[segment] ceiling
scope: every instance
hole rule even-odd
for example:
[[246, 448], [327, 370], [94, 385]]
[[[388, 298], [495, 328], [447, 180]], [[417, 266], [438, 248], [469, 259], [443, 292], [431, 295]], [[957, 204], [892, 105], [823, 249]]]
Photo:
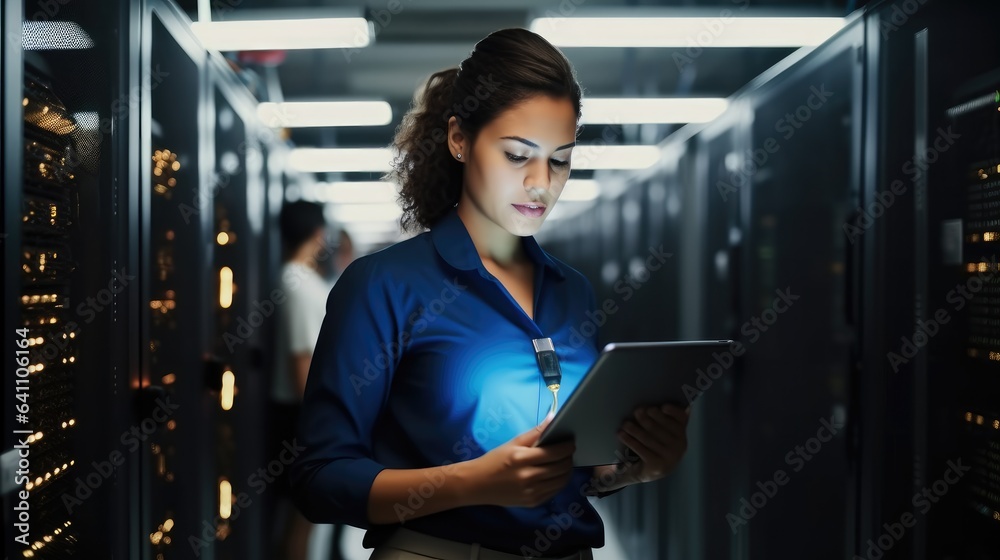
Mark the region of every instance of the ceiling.
[[[717, 15], [726, 8], [738, 14], [748, 3], [751, 10], [771, 12], [775, 15], [811, 15], [844, 16], [859, 3], [848, 0], [691, 0], [670, 2], [613, 0], [391, 0], [401, 6], [394, 15], [387, 12], [390, 0], [371, 2], [344, 2], [296, 0], [212, 0], [214, 19], [236, 18], [240, 10], [351, 10], [368, 14], [370, 21], [377, 21], [372, 12], [381, 11], [385, 25], [377, 23], [374, 44], [351, 53], [341, 49], [287, 51], [283, 62], [276, 68], [283, 100], [348, 99], [376, 99], [388, 101], [393, 109], [393, 123], [379, 127], [307, 128], [292, 130], [292, 142], [302, 146], [373, 147], [386, 145], [417, 90], [432, 72], [456, 65], [470, 53], [476, 42], [495, 30], [507, 27], [527, 27], [533, 17], [559, 12], [562, 6], [610, 14], [626, 14], [651, 8], [679, 8], [678, 14]], [[586, 97], [653, 96], [726, 97], [794, 50], [787, 48], [707, 49], [681, 71], [673, 54], [685, 54], [683, 49], [562, 48], [575, 68]], [[195, 20], [197, 16], [197, 0], [179, 2]], [[657, 142], [676, 127], [664, 124], [654, 135]], [[237, 8], [219, 11], [218, 5], [231, 1]], [[248, 64], [266, 80], [268, 70]], [[625, 130], [625, 140], [638, 132]], [[651, 141], [648, 131], [641, 140], [645, 143]]]
[[[738, 14], [745, 8], [768, 15], [811, 16], [845, 16], [865, 1], [843, 0], [692, 0], [669, 2], [614, 0], [383, 0], [372, 2], [338, 2], [295, 0], [205, 0], [213, 4], [213, 20], [240, 19], [240, 10], [250, 13], [265, 10], [312, 13], [347, 12], [338, 15], [363, 15], [378, 23], [377, 10], [385, 24], [377, 23], [374, 43], [353, 53], [340, 49], [286, 51], [284, 60], [274, 68], [243, 62], [246, 69], [259, 75], [261, 85], [255, 92], [262, 101], [268, 97], [266, 83], [276, 75], [283, 100], [370, 99], [389, 101], [393, 111], [393, 121], [385, 126], [292, 129], [290, 139], [295, 145], [306, 147], [384, 147], [391, 143], [393, 133], [420, 85], [435, 71], [455, 66], [469, 54], [476, 42], [493, 31], [507, 27], [528, 27], [533, 17], [558, 14], [569, 9], [578, 15], [642, 15], [671, 8], [679, 15], [719, 16], [726, 8]], [[793, 52], [793, 48], [709, 48], [681, 68], [673, 55], [685, 54], [684, 49], [648, 48], [562, 48], [575, 68], [586, 97], [727, 97], [768, 68]], [[623, 143], [656, 144], [681, 125], [626, 125], [619, 136]], [[317, 179], [377, 180], [377, 174], [326, 175]], [[586, 143], [607, 127], [583, 127], [579, 140]], [[180, 5], [196, 20], [198, 0], [180, 0]], [[401, 7], [394, 15], [387, 11], [390, 1]], [[234, 9], [218, 10], [222, 2], [233, 2]], [[574, 171], [574, 177], [587, 178], [587, 174]]]

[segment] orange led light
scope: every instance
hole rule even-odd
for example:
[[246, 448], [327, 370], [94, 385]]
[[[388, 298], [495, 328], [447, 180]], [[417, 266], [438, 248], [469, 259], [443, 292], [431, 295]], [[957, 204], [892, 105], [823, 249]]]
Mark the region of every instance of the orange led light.
[[235, 376], [233, 372], [229, 370], [224, 372], [222, 380], [222, 386], [220, 398], [220, 403], [223, 410], [230, 410], [233, 406], [235, 383]]

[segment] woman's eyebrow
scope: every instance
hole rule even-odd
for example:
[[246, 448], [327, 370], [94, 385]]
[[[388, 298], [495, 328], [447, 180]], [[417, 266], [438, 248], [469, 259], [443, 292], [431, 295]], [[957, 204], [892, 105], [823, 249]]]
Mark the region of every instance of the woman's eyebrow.
[[[539, 146], [533, 142], [518, 136], [506, 136], [501, 139], [509, 139], [516, 140], [525, 144], [533, 148], [539, 148]], [[567, 148], [576, 146], [576, 141], [566, 144], [557, 148], [553, 151], [558, 151]]]

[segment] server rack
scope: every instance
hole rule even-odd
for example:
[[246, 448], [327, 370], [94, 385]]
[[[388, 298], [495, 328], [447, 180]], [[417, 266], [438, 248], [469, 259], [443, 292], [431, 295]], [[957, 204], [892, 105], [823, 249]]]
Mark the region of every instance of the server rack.
[[148, 395], [172, 394], [178, 405], [176, 416], [153, 435], [143, 463], [142, 546], [143, 557], [256, 558], [264, 554], [267, 533], [263, 529], [266, 506], [261, 495], [272, 480], [256, 473], [271, 466], [263, 457], [267, 330], [276, 303], [262, 296], [270, 292], [268, 275], [261, 267], [268, 261], [267, 246], [259, 242], [265, 236], [267, 209], [264, 146], [277, 140], [259, 127], [253, 97], [221, 56], [207, 53], [191, 35], [188, 17], [172, 2], [149, 0], [144, 12], [143, 68], [158, 69], [170, 75], [150, 91], [143, 106], [142, 159], [152, 164], [143, 175], [139, 255], [149, 273], [143, 296], [149, 307], [142, 319], [144, 358], [141, 386]]
[[[247, 317], [270, 284], [265, 265], [276, 258], [275, 245], [257, 241], [272, 234], [265, 156], [278, 141], [257, 129], [251, 96], [218, 54], [209, 56], [191, 36], [187, 16], [170, 1], [55, 3], [4, 2], [3, 140], [4, 324], [8, 332], [27, 327], [22, 343], [10, 336], [3, 342], [10, 356], [26, 349], [28, 434], [14, 436], [11, 417], [4, 420], [4, 521], [13, 529], [21, 490], [29, 493], [31, 537], [24, 546], [9, 538], [4, 546], [9, 557], [258, 558], [266, 535], [261, 529], [265, 506], [246, 507], [237, 518], [239, 492], [247, 492], [249, 475], [264, 464], [259, 438], [268, 335], [263, 326], [227, 355], [219, 353], [222, 339], [237, 314]], [[29, 438], [30, 475], [14, 486], [19, 437]], [[231, 171], [233, 188], [220, 194], [211, 180], [222, 168]], [[224, 307], [221, 267], [233, 270], [231, 306]], [[18, 364], [12, 360], [4, 366], [4, 384], [15, 390]], [[13, 391], [5, 391], [5, 410], [14, 412], [19, 401]], [[226, 112], [233, 116], [228, 127], [214, 117]], [[223, 480], [231, 482], [228, 513]], [[218, 244], [224, 231], [232, 243]], [[229, 411], [221, 404], [233, 398]]]
[[[930, 232], [939, 232], [941, 244], [939, 256], [928, 260], [940, 270], [929, 275], [930, 294], [945, 292], [945, 298], [928, 296], [928, 336], [935, 330], [930, 321], [946, 316], [937, 311], [955, 309], [953, 332], [943, 332], [928, 349], [928, 420], [936, 420], [927, 433], [928, 454], [929, 472], [938, 478], [928, 485], [937, 495], [937, 480], [955, 484], [956, 493], [942, 498], [942, 512], [929, 518], [928, 549], [934, 554], [952, 554], [954, 550], [973, 558], [1000, 554], [1000, 380], [997, 376], [1000, 338], [997, 334], [998, 298], [995, 236], [997, 227], [996, 190], [1000, 173], [1000, 71], [995, 70], [959, 85], [950, 97], [954, 104], [929, 122], [932, 130], [937, 122], [946, 129], [954, 122], [955, 150], [945, 156], [944, 165], [929, 173], [927, 217]], [[964, 187], [964, 196], [952, 192], [947, 202], [936, 204], [936, 196], [946, 189], [944, 185]], [[947, 144], [927, 134], [926, 151]], [[963, 285], [972, 296], [962, 309], [956, 309], [965, 296], [958, 287]]]
[[[997, 157], [996, 135], [998, 44], [989, 27], [998, 14], [995, 4], [929, 2], [916, 10], [898, 3], [882, 3], [870, 15], [869, 95], [872, 118], [866, 119], [866, 171], [863, 209], [870, 215], [884, 205], [886, 211], [865, 231], [864, 294], [870, 297], [864, 309], [863, 400], [866, 430], [861, 435], [862, 457], [857, 555], [884, 553], [886, 558], [995, 558], [1000, 556], [1000, 504], [996, 501], [998, 472], [995, 451], [1000, 422], [994, 427], [1000, 395], [995, 380], [993, 323], [995, 282], [992, 273], [991, 161]], [[874, 68], [896, 68], [893, 81], [877, 75]]]
[[[860, 166], [850, 150], [861, 105], [863, 20], [856, 16], [837, 38], [806, 55], [795, 55], [738, 93], [727, 115], [695, 134], [664, 145], [665, 160], [676, 162], [676, 169], [659, 169], [624, 181], [678, 183], [684, 215], [670, 215], [670, 200], [661, 200], [657, 218], [647, 205], [647, 221], [657, 219], [661, 240], [676, 244], [675, 276], [662, 282], [658, 295], [676, 315], [675, 324], [662, 330], [663, 316], [646, 304], [611, 318], [601, 338], [731, 338], [743, 344], [743, 356], [720, 357], [723, 375], [701, 394], [689, 433], [691, 444], [685, 463], [666, 481], [653, 487], [633, 487], [615, 497], [614, 520], [625, 534], [638, 534], [637, 526], [645, 529], [642, 538], [624, 543], [631, 554], [659, 553], [659, 557], [766, 558], [823, 544], [813, 557], [842, 557], [853, 511], [842, 498], [850, 493], [847, 429], [842, 429], [807, 458], [789, 466], [785, 459], [827, 422], [837, 426], [846, 420], [853, 340], [847, 277], [851, 260], [840, 226], [850, 212]], [[626, 191], [618, 201], [602, 201], [600, 213], [579, 218], [581, 223], [599, 224], [603, 267], [626, 268], [612, 251], [622, 244], [618, 217], [634, 192]], [[805, 105], [810, 126], [793, 127], [794, 142], [773, 129], [778, 120]], [[762, 508], [754, 494], [782, 468], [786, 481]], [[764, 315], [781, 292], [794, 288], [780, 318]], [[823, 83], [835, 88], [838, 95], [806, 102]], [[745, 325], [754, 317], [763, 317], [770, 331], [750, 332]], [[635, 324], [656, 326], [640, 334], [630, 328]], [[801, 513], [816, 506], [823, 514], [812, 518]], [[797, 185], [804, 174], [810, 174], [808, 190]], [[798, 387], [794, 400], [785, 391]], [[752, 500], [758, 505], [751, 510], [743, 503]], [[802, 252], [813, 257], [799, 262]], [[579, 267], [594, 269], [592, 261]]]
[[[727, 155], [741, 151], [748, 113], [745, 105], [737, 106], [687, 147], [688, 171], [684, 177], [686, 210], [682, 231], [686, 233], [682, 256], [685, 273], [681, 291], [688, 296], [680, 303], [683, 320], [683, 339], [702, 339], [714, 337], [738, 340], [740, 336], [737, 315], [740, 305], [737, 276], [740, 270], [742, 237], [739, 221], [742, 198], [718, 189], [721, 182], [732, 183], [731, 170], [726, 166]], [[732, 531], [723, 529], [721, 523], [732, 510], [732, 494], [737, 486], [739, 473], [731, 467], [737, 454], [735, 419], [742, 377], [742, 360], [734, 359], [730, 366], [699, 395], [697, 416], [692, 418], [691, 431], [694, 470], [699, 473], [694, 501], [700, 503], [690, 527], [693, 536], [685, 546], [698, 558], [724, 558], [731, 554], [736, 538]], [[670, 506], [676, 517], [686, 508], [674, 499]], [[668, 542], [674, 552], [677, 545]]]
[[823, 542], [811, 555], [821, 558], [844, 558], [849, 511], [843, 497], [849, 493], [847, 412], [854, 333], [851, 325], [849, 284], [845, 279], [851, 248], [840, 227], [852, 206], [852, 122], [862, 77], [859, 53], [863, 44], [863, 25], [857, 20], [782, 76], [782, 81], [760, 87], [753, 95], [753, 121], [748, 148], [739, 155], [756, 161], [748, 189], [742, 189], [741, 228], [744, 241], [742, 263], [735, 282], [741, 292], [741, 315], [740, 339], [747, 346], [740, 383], [738, 418], [742, 448], [736, 463], [746, 469], [734, 496], [733, 511], [748, 522], [738, 528], [746, 531], [747, 558], [768, 558], [787, 550], [804, 550]]
[[[139, 160], [146, 163], [140, 177], [134, 251], [143, 273], [140, 314], [134, 318], [142, 352], [136, 387], [144, 396], [144, 406], [136, 411], [140, 422], [154, 419], [148, 439], [141, 449], [139, 524], [139, 558], [212, 556], [216, 543], [226, 536], [219, 516], [213, 434], [204, 428], [214, 422], [214, 403], [208, 391], [205, 357], [211, 344], [213, 286], [209, 277], [211, 221], [210, 175], [212, 162], [210, 131], [205, 129], [209, 91], [206, 55], [185, 26], [185, 19], [172, 4], [151, 2], [143, 6], [141, 60], [143, 86], [149, 93], [143, 97]], [[166, 407], [163, 403], [171, 403], [169, 418], [156, 411]]]
[[217, 368], [209, 373], [213, 392], [219, 399], [215, 417], [216, 455], [221, 508], [225, 507], [227, 492], [233, 502], [225, 525], [237, 538], [219, 541], [217, 558], [260, 558], [264, 550], [267, 478], [260, 475], [258, 469], [271, 469], [273, 457], [264, 457], [261, 442], [266, 431], [265, 418], [268, 362], [264, 358], [270, 333], [266, 328], [281, 302], [271, 296], [270, 280], [265, 273], [266, 247], [264, 243], [266, 205], [263, 144], [272, 140], [270, 132], [258, 127], [254, 101], [245, 88], [237, 82], [220, 56], [210, 58], [214, 99], [214, 138], [212, 211], [213, 257], [210, 272], [216, 283], [214, 307], [217, 313], [212, 362]]
[[[4, 284], [5, 367], [5, 410], [13, 414], [19, 404], [28, 421], [13, 428], [14, 418], [5, 418], [3, 488], [6, 526], [12, 528], [23, 512], [24, 540], [6, 539], [5, 550], [10, 557], [60, 558], [85, 556], [98, 549], [123, 556], [127, 517], [110, 515], [127, 504], [121, 474], [128, 459], [119, 442], [129, 423], [125, 316], [130, 292], [135, 291], [134, 270], [128, 267], [118, 232], [124, 218], [116, 209], [117, 198], [126, 194], [125, 186], [116, 180], [126, 165], [119, 148], [125, 142], [119, 126], [128, 120], [128, 105], [111, 103], [129, 96], [119, 77], [124, 63], [118, 35], [129, 37], [128, 8], [107, 2], [91, 5], [6, 2], [2, 10], [5, 45], [3, 50]], [[27, 459], [24, 479], [9, 470], [9, 458]], [[27, 391], [17, 391], [17, 380], [26, 381]], [[31, 432], [14, 434], [14, 428]], [[28, 509], [14, 510], [24, 502]]]

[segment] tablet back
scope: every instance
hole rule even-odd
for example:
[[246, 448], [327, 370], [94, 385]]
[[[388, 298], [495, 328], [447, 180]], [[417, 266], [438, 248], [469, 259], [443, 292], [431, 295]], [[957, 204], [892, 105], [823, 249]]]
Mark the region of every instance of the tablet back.
[[617, 431], [638, 406], [657, 406], [667, 403], [674, 403], [684, 408], [690, 403], [689, 395], [708, 389], [732, 367], [736, 359], [730, 347], [732, 340], [718, 341], [644, 342], [610, 343], [605, 347], [580, 384], [560, 409], [540, 437], [536, 447], [574, 438], [577, 448], [574, 454], [574, 466], [586, 466], [619, 463], [627, 457], [627, 450], [616, 437]]

